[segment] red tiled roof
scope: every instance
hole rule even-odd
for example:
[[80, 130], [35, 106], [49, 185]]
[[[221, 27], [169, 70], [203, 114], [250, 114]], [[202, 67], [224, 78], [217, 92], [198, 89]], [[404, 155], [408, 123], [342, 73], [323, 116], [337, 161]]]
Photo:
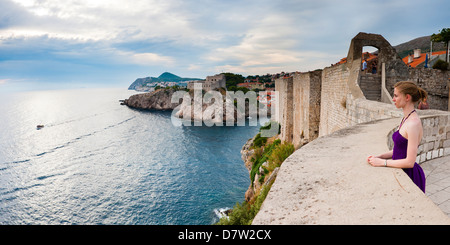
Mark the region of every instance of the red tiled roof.
[[[367, 61], [370, 61], [377, 58], [378, 56], [368, 52], [364, 52], [363, 55], [363, 57], [368, 55], [368, 58], [364, 59]], [[336, 65], [341, 64], [343, 64], [347, 62], [347, 57], [344, 57], [346, 58], [342, 58], [337, 64], [336, 62]], [[365, 60], [363, 59], [360, 61], [362, 62]]]
[[[426, 57], [426, 53], [421, 53], [420, 57], [416, 58], [413, 59], [413, 62], [409, 63], [408, 62], [408, 57], [410, 56], [407, 56], [402, 59], [405, 64], [412, 67], [415, 67], [420, 64], [424, 62], [425, 62]], [[437, 52], [433, 52], [432, 55], [439, 55], [444, 54], [447, 52], [445, 51], [439, 51]]]

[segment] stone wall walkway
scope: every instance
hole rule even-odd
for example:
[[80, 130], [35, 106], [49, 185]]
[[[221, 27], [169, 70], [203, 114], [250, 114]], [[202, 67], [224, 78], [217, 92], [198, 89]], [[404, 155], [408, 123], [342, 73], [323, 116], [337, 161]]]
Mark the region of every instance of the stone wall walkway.
[[426, 195], [446, 214], [450, 217], [450, 156], [430, 160], [421, 164], [426, 176]]
[[366, 161], [368, 155], [375, 155], [388, 151], [386, 135], [398, 125], [398, 117], [359, 125], [338, 131], [332, 134], [318, 138], [294, 152], [282, 165], [275, 181], [260, 210], [253, 221], [253, 224], [404, 224], [412, 225], [417, 224], [450, 224], [450, 219], [447, 212], [448, 202], [450, 195], [450, 179], [446, 162], [450, 157], [440, 158], [422, 164], [428, 177], [427, 195], [422, 192], [401, 169], [378, 167], [372, 167]]

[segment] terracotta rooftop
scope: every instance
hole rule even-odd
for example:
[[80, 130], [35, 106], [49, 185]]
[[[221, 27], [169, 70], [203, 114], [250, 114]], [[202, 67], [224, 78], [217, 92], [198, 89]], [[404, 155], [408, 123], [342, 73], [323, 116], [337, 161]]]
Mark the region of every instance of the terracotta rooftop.
[[[410, 56], [407, 56], [402, 59], [405, 64], [412, 67], [415, 67], [424, 62], [425, 62], [426, 56], [427, 53], [421, 53], [420, 57], [416, 58], [413, 59], [413, 62], [409, 63], [408, 62], [408, 57]], [[444, 54], [447, 52], [445, 51], [436, 51], [438, 52], [433, 52], [432, 55], [439, 55]]]
[[[377, 58], [378, 56], [374, 54], [368, 52], [364, 52], [363, 55], [363, 57], [366, 57], [366, 61], [370, 61]], [[346, 58], [342, 58], [337, 64], [336, 62], [336, 65], [341, 64], [343, 64], [347, 62], [347, 57], [344, 57]], [[364, 59], [363, 58], [361, 62], [363, 62]]]

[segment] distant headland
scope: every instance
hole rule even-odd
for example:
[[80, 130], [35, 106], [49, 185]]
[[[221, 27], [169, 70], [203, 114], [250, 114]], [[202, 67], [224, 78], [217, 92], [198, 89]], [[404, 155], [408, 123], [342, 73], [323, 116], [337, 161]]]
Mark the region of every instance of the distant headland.
[[169, 87], [177, 85], [182, 87], [186, 87], [189, 81], [194, 81], [205, 80], [198, 78], [183, 78], [168, 72], [164, 72], [158, 77], [152, 77], [138, 78], [129, 86], [128, 90], [133, 90], [147, 92], [153, 91], [160, 87]]

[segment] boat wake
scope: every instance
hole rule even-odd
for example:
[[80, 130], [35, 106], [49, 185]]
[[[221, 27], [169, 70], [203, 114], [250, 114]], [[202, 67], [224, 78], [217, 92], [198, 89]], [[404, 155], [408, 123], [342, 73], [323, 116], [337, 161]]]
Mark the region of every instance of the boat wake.
[[[2, 163], [5, 165], [16, 164], [28, 162], [44, 156], [48, 154], [53, 153], [60, 149], [64, 148], [77, 142], [86, 138], [116, 127], [128, 122], [134, 119], [137, 116], [133, 116], [133, 117], [127, 119], [119, 122], [115, 124], [107, 126], [100, 130], [94, 131], [77, 137], [62, 144], [52, 148], [46, 151], [41, 152], [27, 159], [18, 160], [10, 162]], [[0, 168], [0, 172], [1, 170], [5, 170], [8, 168]]]
[[43, 128], [45, 126], [46, 128], [59, 126], [75, 122], [79, 122], [80, 121], [97, 117], [105, 114], [109, 114], [113, 111], [121, 110], [119, 109], [121, 108], [113, 110], [103, 112], [101, 113], [97, 113], [90, 115], [89, 115], [82, 117], [70, 119], [68, 119], [64, 121], [52, 123], [50, 123], [43, 125], [39, 125], [36, 127], [42, 126], [39, 128]]

